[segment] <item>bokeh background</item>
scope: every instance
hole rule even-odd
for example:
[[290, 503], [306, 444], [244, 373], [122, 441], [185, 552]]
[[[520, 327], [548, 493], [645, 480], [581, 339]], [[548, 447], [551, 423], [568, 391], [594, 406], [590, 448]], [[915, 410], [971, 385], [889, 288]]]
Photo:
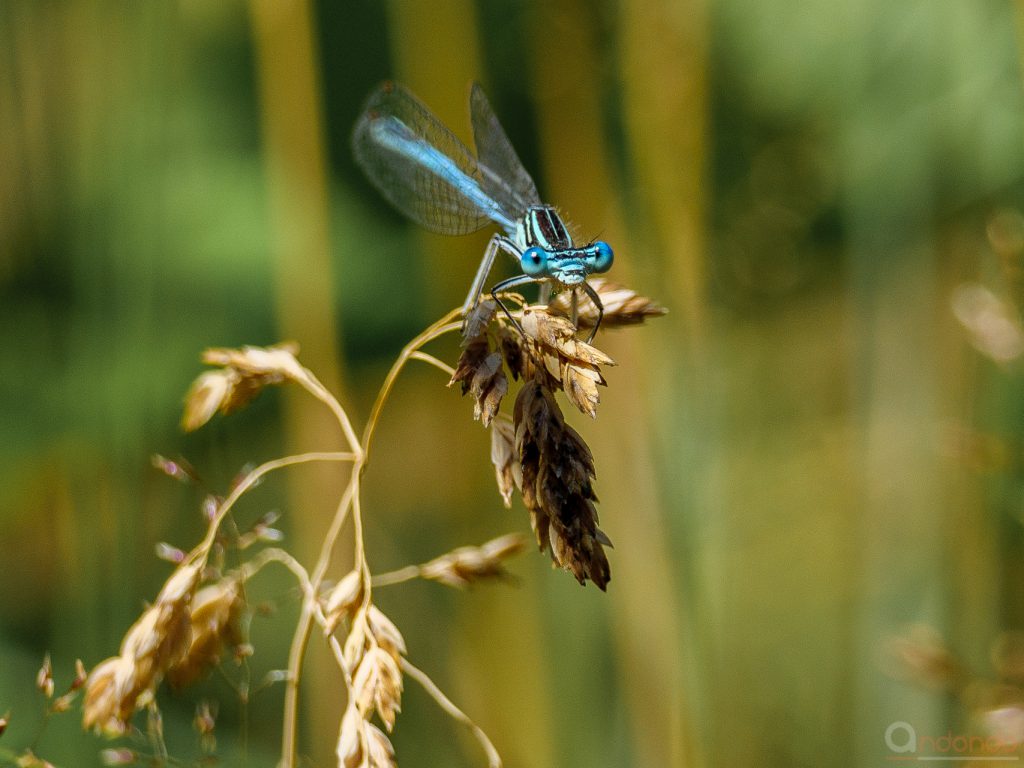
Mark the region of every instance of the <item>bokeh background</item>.
[[[532, 551], [513, 563], [517, 585], [485, 585], [461, 594], [424, 582], [379, 591], [380, 604], [404, 631], [412, 658], [489, 732], [510, 767], [881, 766], [891, 754], [882, 737], [892, 721], [911, 722], [920, 735], [993, 733], [1021, 740], [1020, 654], [1024, 440], [1019, 302], [1024, 298], [1024, 116], [1021, 75], [1022, 5], [1004, 0], [808, 0], [624, 0], [620, 2], [185, 0], [138, 3], [16, 0], [0, 6], [0, 708], [13, 714], [0, 748], [18, 751], [36, 740], [43, 708], [32, 681], [46, 650], [65, 686], [77, 656], [90, 665], [115, 652], [121, 636], [170, 571], [153, 553], [162, 540], [188, 549], [201, 534], [200, 491], [176, 484], [150, 467], [152, 453], [188, 457], [211, 489], [223, 490], [243, 466], [290, 450], [339, 447], [341, 438], [324, 412], [290, 392], [268, 392], [248, 409], [185, 437], [178, 429], [180, 405], [204, 347], [294, 341], [361, 426], [386, 368], [409, 337], [462, 299], [488, 235], [446, 239], [419, 231], [389, 209], [353, 166], [347, 140], [364, 98], [382, 78], [401, 79], [468, 142], [467, 83], [479, 79], [546, 199], [562, 207], [580, 232], [615, 244], [614, 276], [672, 310], [647, 326], [600, 334], [597, 342], [617, 360], [596, 422], [575, 422], [595, 451], [603, 527], [615, 543], [609, 594], [581, 587]], [[529, 525], [520, 503], [505, 511], [493, 485], [488, 437], [438, 371], [421, 365], [404, 375], [381, 425], [364, 497], [371, 562], [381, 572]], [[183, 760], [199, 754], [190, 723], [199, 697], [219, 702], [219, 753], [225, 765], [276, 764], [282, 690], [271, 686], [243, 706], [224, 676], [215, 676], [196, 693], [162, 698], [168, 745]], [[343, 477], [299, 470], [269, 479], [239, 510], [243, 519], [280, 509], [287, 544], [304, 557], [316, 549]], [[477, 746], [410, 682], [394, 740], [402, 766], [482, 766]], [[283, 575], [267, 573], [251, 592], [268, 610], [253, 620], [252, 682], [284, 664], [296, 593]], [[313, 652], [301, 727], [307, 765], [330, 765], [344, 693], [329, 664]], [[35, 749], [58, 766], [97, 766], [103, 746], [69, 715], [51, 720]], [[453, 341], [430, 350], [453, 362]]]

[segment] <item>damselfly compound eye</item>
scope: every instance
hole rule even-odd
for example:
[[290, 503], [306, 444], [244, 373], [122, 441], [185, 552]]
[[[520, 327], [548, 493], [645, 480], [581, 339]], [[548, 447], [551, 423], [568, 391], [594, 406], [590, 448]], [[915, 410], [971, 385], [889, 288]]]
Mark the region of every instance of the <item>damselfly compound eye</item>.
[[595, 253], [592, 259], [593, 270], [598, 273], [603, 273], [607, 271], [611, 268], [614, 258], [612, 249], [609, 244], [604, 241], [597, 241], [594, 245]]
[[522, 269], [527, 275], [534, 276], [542, 275], [547, 273], [547, 268], [548, 256], [545, 250], [535, 246], [529, 248], [524, 251], [520, 259]]

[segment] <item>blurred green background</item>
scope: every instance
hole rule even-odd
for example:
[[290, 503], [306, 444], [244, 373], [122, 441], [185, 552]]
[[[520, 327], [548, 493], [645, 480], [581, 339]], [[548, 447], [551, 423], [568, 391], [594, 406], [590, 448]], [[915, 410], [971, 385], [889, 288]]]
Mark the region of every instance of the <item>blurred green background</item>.
[[[411, 656], [491, 735], [510, 767], [885, 765], [887, 724], [906, 720], [923, 735], [983, 729], [985, 708], [1022, 700], [1016, 687], [966, 699], [894, 679], [886, 642], [914, 622], [932, 626], [979, 677], [996, 676], [988, 649], [1001, 632], [1023, 627], [1024, 434], [1019, 303], [1024, 297], [1024, 121], [1020, 46], [1024, 5], [1004, 1], [556, 0], [149, 2], [11, 0], [0, 7], [0, 709], [13, 715], [0, 747], [22, 749], [36, 737], [42, 705], [32, 683], [44, 651], [52, 652], [60, 690], [79, 656], [89, 666], [116, 652], [121, 636], [170, 571], [153, 553], [160, 540], [188, 549], [201, 534], [200, 495], [151, 469], [151, 453], [188, 457], [212, 489], [223, 490], [242, 467], [293, 450], [341, 446], [327, 414], [292, 393], [268, 392], [249, 409], [184, 437], [176, 420], [203, 347], [299, 341], [304, 362], [337, 391], [360, 428], [384, 373], [405, 341], [462, 299], [489, 232], [456, 240], [422, 233], [391, 211], [353, 166], [347, 139], [365, 96], [384, 77], [401, 79], [468, 142], [467, 82], [479, 79], [546, 199], [564, 208], [581, 233], [614, 243], [614, 278], [663, 303], [672, 313], [641, 328], [601, 333], [597, 343], [617, 360], [596, 422], [576, 423], [595, 451], [603, 527], [615, 543], [609, 594], [581, 587], [532, 551], [512, 564], [519, 586], [483, 585], [462, 595], [424, 582], [379, 591], [379, 603], [404, 631]], [[371, 563], [380, 572], [529, 525], [521, 504], [503, 510], [489, 463], [489, 438], [438, 371], [422, 366], [405, 374], [382, 421], [364, 497]], [[196, 693], [163, 698], [168, 744], [183, 759], [199, 753], [190, 723], [198, 697], [220, 702], [219, 752], [226, 765], [275, 765], [280, 725], [281, 687], [259, 693], [246, 711], [223, 678], [214, 677]], [[342, 477], [299, 471], [271, 478], [240, 507], [242, 520], [279, 508], [287, 544], [307, 559], [324, 533]], [[410, 682], [394, 739], [402, 767], [483, 765], [477, 747]], [[344, 693], [325, 659], [314, 652], [301, 729], [308, 765], [330, 765]], [[284, 665], [296, 595], [284, 576], [267, 573], [251, 593], [277, 610], [253, 620], [252, 680]], [[53, 720], [36, 749], [56, 765], [95, 766], [103, 744], [69, 715]], [[449, 341], [431, 350], [451, 362], [458, 349]]]

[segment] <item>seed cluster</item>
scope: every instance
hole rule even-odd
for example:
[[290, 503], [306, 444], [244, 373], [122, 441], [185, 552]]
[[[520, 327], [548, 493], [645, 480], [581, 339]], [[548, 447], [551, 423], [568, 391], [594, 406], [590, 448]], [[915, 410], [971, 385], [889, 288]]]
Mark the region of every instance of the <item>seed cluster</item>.
[[[555, 297], [547, 306], [524, 306], [514, 326], [495, 311], [497, 305], [491, 300], [481, 302], [464, 321], [462, 352], [450, 384], [461, 383], [462, 393], [473, 396], [475, 417], [491, 429], [491, 456], [499, 492], [508, 508], [517, 488], [528, 511], [539, 548], [549, 553], [553, 564], [570, 572], [582, 584], [591, 581], [604, 591], [610, 579], [610, 567], [604, 549], [612, 543], [598, 526], [597, 497], [592, 484], [596, 475], [592, 453], [580, 434], [567, 424], [554, 394], [560, 390], [581, 413], [596, 418], [601, 386], [607, 386], [600, 367], [615, 365], [609, 356], [577, 338], [578, 329], [595, 323], [598, 309], [585, 295], [577, 307], [576, 325], [569, 318], [571, 303], [566, 292]], [[597, 279], [591, 282], [604, 306], [603, 328], [633, 325], [666, 312], [652, 301], [618, 285]], [[523, 382], [516, 398], [511, 419], [499, 410], [509, 387], [509, 377]]]

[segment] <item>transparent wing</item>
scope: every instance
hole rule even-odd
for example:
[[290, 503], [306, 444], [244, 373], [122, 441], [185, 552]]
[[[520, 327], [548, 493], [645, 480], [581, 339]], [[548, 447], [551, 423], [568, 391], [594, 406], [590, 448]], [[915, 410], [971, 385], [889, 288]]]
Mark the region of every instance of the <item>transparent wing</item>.
[[516, 214], [486, 192], [477, 160], [448, 128], [409, 92], [397, 84], [388, 82], [373, 93], [355, 127], [352, 142], [355, 159], [371, 181], [395, 207], [426, 229], [449, 235], [464, 234], [478, 230], [490, 219], [510, 233], [514, 233]]
[[541, 201], [535, 183], [523, 166], [512, 145], [494, 113], [479, 83], [473, 83], [470, 98], [470, 112], [483, 190], [502, 205], [507, 211], [515, 212], [515, 218], [520, 218], [530, 205], [540, 205]]

